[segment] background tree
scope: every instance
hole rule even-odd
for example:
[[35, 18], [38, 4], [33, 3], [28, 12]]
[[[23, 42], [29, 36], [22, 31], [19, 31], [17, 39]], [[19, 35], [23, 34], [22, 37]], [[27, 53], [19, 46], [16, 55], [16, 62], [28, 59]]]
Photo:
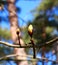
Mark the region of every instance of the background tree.
[[[15, 2], [15, 0], [11, 1], [13, 0], [7, 0], [8, 4], [9, 17], [10, 22], [10, 26], [11, 34], [13, 42], [15, 42], [17, 45], [17, 42], [19, 46], [19, 42], [20, 40], [20, 44], [23, 45], [24, 45], [24, 43], [22, 39], [19, 39], [19, 41], [16, 33], [18, 28], [19, 28], [18, 23], [18, 19], [16, 13], [16, 8], [14, 4]], [[24, 48], [20, 49], [22, 48], [17, 49], [19, 48], [15, 48], [14, 51], [14, 53], [18, 55], [23, 55], [21, 54], [26, 55], [25, 49]], [[21, 65], [23, 64], [26, 65], [24, 64], [28, 65], [28, 62], [26, 61], [19, 61], [21, 62], [17, 61], [17, 63], [16, 61], [17, 65]], [[15, 58], [19, 59], [17, 58], [23, 58], [21, 57], [18, 56]], [[20, 37], [20, 32], [19, 35]], [[22, 57], [24, 58], [26, 57]], [[12, 9], [11, 10], [11, 8], [12, 8]]]
[[[53, 32], [53, 30], [55, 30], [55, 28], [58, 29], [58, 23], [56, 21], [57, 14], [55, 14], [55, 9], [57, 9], [57, 7], [58, 5], [57, 5], [58, 1], [57, 0], [55, 0], [54, 1], [52, 0], [50, 1], [50, 0], [43, 0], [40, 5], [36, 9], [31, 11], [33, 13], [34, 16], [34, 19], [32, 23], [34, 25], [34, 31], [35, 33], [34, 33], [34, 37], [35, 39], [39, 40], [37, 41], [39, 43], [39, 42], [44, 42], [50, 40], [52, 36], [51, 34]], [[56, 2], [57, 2], [57, 3]], [[55, 16], [56, 16], [56, 17]], [[58, 21], [58, 20], [57, 20]], [[47, 37], [48, 36], [48, 37]], [[46, 39], [46, 40], [45, 39]], [[42, 41], [41, 41], [42, 40]], [[44, 40], [45, 40], [45, 41]]]
[[[10, 35], [10, 31], [9, 30], [0, 28], [0, 40], [3, 41], [1, 40], [5, 41], [10, 42], [11, 38]], [[12, 54], [13, 52], [13, 48], [8, 47], [2, 44], [0, 44], [0, 57], [2, 57], [6, 55]], [[3, 65], [7, 63], [7, 61], [0, 61], [0, 64]], [[8, 63], [9, 63], [9, 62], [8, 61]]]
[[[7, 7], [8, 6], [9, 15], [10, 25], [11, 35], [13, 42], [17, 43], [17, 41], [19, 45], [19, 39], [18, 41], [16, 31], [19, 27], [18, 24], [17, 13], [16, 15], [17, 8], [15, 6], [15, 2], [17, 1], [13, 0], [6, 0], [7, 5], [6, 3]], [[19, 48], [15, 48], [14, 51], [14, 53], [18, 55], [23, 55], [21, 54], [26, 55], [25, 49], [24, 48], [20, 49], [22, 48], [17, 49]], [[26, 61], [22, 61], [18, 62], [19, 61], [15, 62], [18, 64], [16, 65], [20, 65], [23, 64], [21, 65], [25, 64], [28, 65], [28, 62]], [[20, 41], [21, 45], [24, 45], [24, 43], [21, 38]], [[1, 0], [1, 4], [3, 4], [3, 3], [5, 1]], [[23, 58], [18, 56], [15, 58], [19, 59], [17, 58]], [[11, 8], [12, 8], [12, 9], [11, 10]], [[2, 9], [1, 8], [1, 10], [2, 10]], [[17, 39], [17, 40], [16, 41], [16, 39]], [[25, 58], [26, 58], [26, 57], [25, 56]], [[3, 1], [3, 2], [2, 2], [2, 1]]]
[[[57, 5], [58, 1], [57, 0], [54, 0], [54, 1], [53, 0], [42, 0], [41, 4], [35, 10], [31, 11], [33, 13], [33, 15], [35, 15], [34, 19], [32, 23], [34, 27], [34, 37], [37, 41], [36, 42], [38, 45], [41, 45], [41, 42], [42, 44], [45, 43], [46, 41], [49, 41], [49, 40], [53, 39], [54, 36], [52, 35], [52, 33], [56, 29], [58, 31], [58, 19], [57, 18], [58, 16], [57, 14], [55, 14], [56, 10], [58, 11], [57, 7], [58, 8], [58, 5]], [[42, 56], [44, 56], [44, 53], [45, 51], [43, 49], [46, 49], [47, 50], [47, 48], [46, 47], [43, 47], [43, 49], [42, 50], [44, 51], [42, 52]], [[48, 46], [48, 49], [50, 47], [50, 51], [52, 47]], [[43, 64], [45, 64], [43, 63]], [[56, 9], [56, 10], [55, 9]], [[57, 35], [56, 35], [57, 36]]]

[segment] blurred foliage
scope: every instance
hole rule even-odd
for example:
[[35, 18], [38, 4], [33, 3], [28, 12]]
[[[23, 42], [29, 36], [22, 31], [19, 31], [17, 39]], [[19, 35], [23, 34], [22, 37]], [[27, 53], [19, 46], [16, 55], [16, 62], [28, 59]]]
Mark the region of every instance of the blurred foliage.
[[[13, 53], [13, 48], [11, 48], [4, 45], [3, 44], [0, 44], [0, 57], [10, 54], [12, 54]], [[8, 41], [8, 40], [11, 40], [10, 31], [6, 29], [2, 29], [2, 28], [0, 28], [0, 40], [4, 40], [5, 41], [5, 40]], [[3, 64], [4, 63], [4, 61], [1, 61], [0, 64]], [[5, 63], [6, 63], [6, 62]]]
[[[35, 43], [38, 45], [40, 45], [52, 39], [53, 39], [54, 36], [51, 35], [55, 28], [58, 30], [58, 21], [57, 17], [58, 19], [58, 16], [54, 14], [53, 9], [55, 6], [57, 10], [58, 4], [58, 0], [41, 0], [43, 1], [39, 4], [41, 5], [38, 5], [38, 7], [31, 11], [34, 16], [34, 20], [31, 22], [29, 22], [27, 26], [30, 24], [32, 24], [34, 28], [34, 30], [33, 37], [35, 41], [36, 39]], [[48, 49], [52, 48], [52, 45], [50, 45], [46, 48]], [[48, 19], [51, 18], [51, 20]], [[52, 13], [53, 11], [53, 15]], [[57, 21], [55, 20], [57, 19]], [[55, 19], [52, 19], [53, 18]]]
[[12, 51], [13, 49], [8, 47], [1, 44], [0, 47], [0, 57], [5, 56], [5, 55], [13, 53]]
[[[46, 34], [46, 39], [50, 40], [53, 37], [51, 35], [52, 32], [53, 32], [54, 28], [58, 28], [58, 25], [56, 21], [56, 17], [58, 16], [53, 13], [51, 16], [52, 10], [53, 10], [53, 7], [57, 7], [58, 5], [57, 4], [58, 3], [58, 0], [42, 0], [42, 2], [40, 3], [40, 5], [35, 9], [32, 11], [32, 13], [35, 13], [37, 15], [34, 17], [34, 19], [32, 23], [34, 27], [34, 38], [38, 40], [40, 39], [41, 41], [43, 41], [44, 37], [42, 36], [43, 32]], [[54, 17], [54, 19], [51, 20], [51, 21], [49, 21], [49, 18]], [[48, 14], [48, 10], [50, 12], [49, 15], [47, 15]], [[46, 29], [43, 31], [44, 28]], [[48, 35], [49, 37], [47, 37]], [[36, 11], [34, 12], [34, 11]], [[57, 2], [57, 3], [56, 3]], [[35, 12], [36, 12], [36, 13]], [[56, 17], [55, 16], [56, 16]], [[47, 41], [47, 40], [46, 40]]]
[[[9, 47], [5, 46], [2, 44], [0, 46], [0, 57], [2, 57], [6, 55], [12, 54], [13, 53], [13, 49]], [[6, 62], [4, 61], [0, 61], [0, 64], [2, 65], [3, 64], [4, 65], [4, 62], [6, 65]]]
[[0, 7], [3, 3], [3, 5], [7, 3], [6, 0], [0, 0]]
[[[8, 20], [9, 16], [7, 13], [8, 11], [7, 5], [8, 7], [7, 3], [8, 5], [7, 0], [0, 0], [0, 12], [6, 14], [5, 16], [1, 15], [0, 18], [0, 25], [2, 21], [8, 23], [9, 25], [9, 18]], [[11, 35], [9, 30], [8, 29], [4, 29], [0, 28], [0, 40], [7, 41], [7, 43], [10, 39], [11, 41]], [[13, 48], [8, 47], [3, 45], [2, 43], [0, 46], [0, 57], [10, 54], [14, 53], [13, 52]], [[14, 4], [15, 5], [17, 9], [17, 13], [20, 13], [21, 11], [20, 7], [18, 7], [17, 8], [16, 3], [18, 0], [16, 0]], [[0, 63], [2, 65], [4, 65], [7, 63], [4, 64], [4, 61], [3, 61], [1, 62]]]
[[22, 29], [22, 35], [23, 33], [22, 37], [25, 43], [28, 44], [30, 40], [30, 36], [28, 34], [28, 29], [29, 28], [25, 27], [20, 28]]
[[9, 30], [0, 28], [0, 38], [3, 39], [7, 40], [11, 40], [11, 35]]

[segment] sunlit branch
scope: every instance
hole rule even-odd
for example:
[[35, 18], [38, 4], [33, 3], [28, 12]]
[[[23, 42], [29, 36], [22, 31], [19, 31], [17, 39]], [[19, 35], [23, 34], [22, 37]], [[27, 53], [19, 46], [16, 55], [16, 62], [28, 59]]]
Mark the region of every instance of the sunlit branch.
[[32, 58], [34, 56], [30, 55], [21, 55], [13, 54], [9, 54], [11, 55], [7, 55], [0, 58], [0, 60], [9, 58], [10, 57], [20, 56], [21, 57], [27, 57], [27, 56]]
[[58, 37], [55, 38], [45, 43], [47, 44], [52, 43], [58, 40]]
[[[22, 55], [10, 54], [12, 55], [7, 55], [0, 58], [0, 61], [4, 60], [9, 61], [21, 61], [19, 60], [28, 61], [26, 60], [31, 61], [41, 61], [41, 63], [43, 59], [45, 61], [49, 61], [53, 62], [58, 63], [58, 61], [48, 60], [50, 59], [42, 57], [34, 59], [33, 60], [33, 56], [31, 55], [24, 55], [26, 56]], [[19, 59], [13, 58], [10, 57], [16, 57], [14, 56], [18, 56], [22, 57], [20, 56], [25, 57], [30, 57], [30, 59], [22, 58], [17, 58]]]
[[[27, 59], [25, 57], [28, 57], [32, 58], [34, 56], [30, 55], [22, 55], [10, 54], [12, 55], [7, 55], [0, 58], [0, 62], [2, 60], [11, 60], [15, 61], [19, 60], [17, 61], [21, 60], [25, 60], [26, 62]], [[15, 56], [23, 57], [25, 58], [21, 59], [20, 57], [19, 59], [13, 58], [10, 57], [17, 57]]]

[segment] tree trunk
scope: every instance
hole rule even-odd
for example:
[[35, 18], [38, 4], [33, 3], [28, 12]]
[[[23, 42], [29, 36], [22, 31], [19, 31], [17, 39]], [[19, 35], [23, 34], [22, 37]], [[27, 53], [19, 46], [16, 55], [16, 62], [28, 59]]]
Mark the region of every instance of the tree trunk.
[[[14, 4], [15, 2], [15, 0], [7, 0], [8, 5], [9, 17], [10, 22], [10, 26], [11, 36], [14, 43], [15, 41], [15, 44], [19, 44], [19, 41], [18, 43], [19, 40], [18, 41], [16, 31], [18, 28], [18, 21], [16, 13], [16, 8]], [[22, 56], [26, 55], [25, 49], [23, 48], [14, 48], [14, 53], [18, 55], [24, 55]], [[26, 61], [17, 61], [16, 64], [19, 65], [28, 65], [27, 59]], [[24, 43], [22, 39], [20, 39], [21, 46], [22, 45], [24, 45]], [[26, 60], [26, 57], [23, 57], [17, 56], [16, 59], [20, 58], [23, 59], [25, 58]], [[19, 35], [20, 35], [20, 34], [19, 33]]]

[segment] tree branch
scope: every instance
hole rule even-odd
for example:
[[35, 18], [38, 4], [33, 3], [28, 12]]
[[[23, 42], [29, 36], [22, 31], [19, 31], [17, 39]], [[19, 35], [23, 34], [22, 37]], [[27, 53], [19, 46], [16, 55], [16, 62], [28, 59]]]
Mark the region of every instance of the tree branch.
[[[50, 59], [42, 57], [34, 59], [33, 60], [33, 56], [31, 55], [24, 55], [26, 56], [21, 55], [11, 54], [12, 55], [7, 55], [0, 58], [0, 61], [4, 60], [9, 61], [21, 61], [19, 60], [28, 61], [26, 60], [31, 61], [38, 61], [38, 60], [42, 62], [44, 60], [45, 61], [49, 61], [53, 62], [58, 63], [58, 61], [48, 60]], [[23, 59], [19, 58], [18, 59], [14, 58], [9, 58], [12, 57], [16, 57], [14, 56], [19, 56], [26, 57], [30, 57], [30, 59], [23, 58], [25, 59], [21, 58]]]
[[3, 44], [7, 46], [12, 47], [19, 48], [19, 45], [15, 45], [7, 42], [0, 41], [0, 44]]
[[[17, 48], [33, 48], [32, 44], [30, 44], [22, 46], [13, 44], [6, 42], [0, 41], [0, 44], [3, 44], [10, 47]], [[40, 45], [39, 43], [39, 45], [35, 45], [35, 48], [41, 48], [41, 47], [46, 45], [51, 44], [58, 40], [58, 37], [55, 38], [49, 41], [44, 43], [45, 44]]]
[[[27, 59], [25, 57], [28, 57], [33, 58], [33, 56], [31, 55], [22, 55], [10, 54], [12, 55], [7, 55], [0, 58], [0, 62], [2, 60], [8, 60], [17, 61], [22, 60], [26, 61]], [[17, 59], [15, 58], [10, 58], [12, 57], [16, 57], [17, 56], [24, 57], [24, 58], [20, 59], [22, 58]], [[30, 60], [29, 58], [30, 62], [32, 59]]]
[[58, 37], [55, 38], [45, 43], [47, 44], [52, 43], [58, 40]]

